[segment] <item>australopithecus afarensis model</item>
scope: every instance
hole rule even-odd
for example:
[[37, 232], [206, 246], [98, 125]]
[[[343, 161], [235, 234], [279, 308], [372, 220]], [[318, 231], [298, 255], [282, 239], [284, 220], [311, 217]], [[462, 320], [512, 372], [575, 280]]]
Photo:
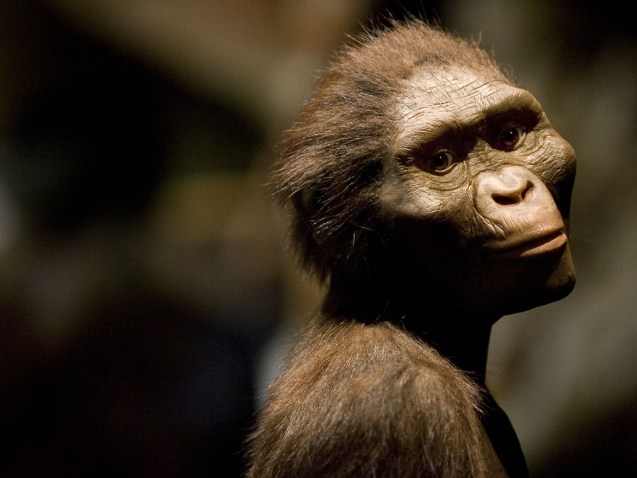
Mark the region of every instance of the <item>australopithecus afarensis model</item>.
[[561, 299], [571, 291], [576, 280], [568, 242], [570, 197], [575, 173], [575, 151], [552, 127], [539, 103], [530, 93], [515, 86], [493, 59], [473, 42], [454, 37], [417, 20], [372, 33], [340, 53], [280, 148], [281, 157], [273, 176], [273, 191], [282, 205], [289, 206], [292, 219], [291, 239], [302, 265], [324, 281], [328, 291], [320, 310], [300, 335], [269, 395], [249, 445], [249, 478], [292, 477], [515, 477], [529, 474], [516, 436], [504, 412], [495, 404], [484, 384], [490, 329], [499, 317]]

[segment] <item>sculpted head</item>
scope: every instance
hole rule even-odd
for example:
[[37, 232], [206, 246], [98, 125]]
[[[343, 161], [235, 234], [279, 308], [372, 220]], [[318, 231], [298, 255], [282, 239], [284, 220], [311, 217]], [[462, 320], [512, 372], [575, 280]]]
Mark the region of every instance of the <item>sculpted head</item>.
[[403, 301], [413, 307], [452, 306], [494, 317], [544, 304], [567, 295], [574, 285], [575, 275], [568, 242], [570, 200], [575, 171], [575, 151], [552, 127], [538, 101], [528, 91], [518, 88], [485, 52], [472, 42], [452, 37], [422, 23], [414, 22], [375, 34], [371, 40], [345, 50], [328, 71], [294, 127], [287, 134], [281, 146], [281, 157], [274, 175], [274, 189], [280, 203], [292, 205], [293, 242], [303, 265], [334, 288], [346, 289], [345, 295], [372, 294], [379, 300]]

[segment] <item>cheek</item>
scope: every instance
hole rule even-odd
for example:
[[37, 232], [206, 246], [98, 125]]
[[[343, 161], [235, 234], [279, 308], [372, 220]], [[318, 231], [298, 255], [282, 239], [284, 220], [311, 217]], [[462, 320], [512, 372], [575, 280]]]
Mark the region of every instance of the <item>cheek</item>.
[[576, 172], [576, 157], [575, 152], [571, 145], [556, 133], [545, 135], [542, 141], [543, 146], [541, 150], [529, 160], [529, 166], [542, 180], [547, 187], [551, 192], [564, 218], [568, 219], [569, 213], [571, 196]]
[[388, 175], [380, 189], [379, 200], [381, 215], [390, 222], [403, 221], [425, 224], [465, 224], [471, 210], [471, 195], [469, 186], [462, 182], [454, 184], [450, 183], [442, 184], [427, 180], [426, 174], [419, 171], [414, 172]]
[[413, 283], [428, 284], [450, 284], [455, 276], [466, 277], [467, 258], [467, 241], [472, 235], [472, 223], [476, 222], [473, 214], [472, 199], [468, 187], [464, 186], [454, 189], [433, 189], [428, 185], [390, 181], [382, 187], [380, 199], [381, 209], [388, 230], [392, 231], [392, 264], [404, 264], [404, 271]]

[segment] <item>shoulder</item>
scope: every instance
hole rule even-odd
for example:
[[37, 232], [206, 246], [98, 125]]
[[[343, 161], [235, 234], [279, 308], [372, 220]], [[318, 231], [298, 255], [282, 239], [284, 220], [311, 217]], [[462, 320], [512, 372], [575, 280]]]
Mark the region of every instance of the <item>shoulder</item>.
[[[438, 395], [445, 400], [457, 397], [465, 406], [469, 403], [477, 405], [479, 398], [479, 391], [469, 379], [433, 348], [423, 343], [395, 325], [384, 322], [370, 325], [353, 322], [323, 323], [318, 322], [310, 325], [301, 335], [286, 362], [284, 370], [273, 386], [273, 391], [280, 387], [287, 388], [288, 384], [303, 386], [308, 395], [328, 393], [333, 397], [342, 392], [349, 400], [357, 397], [357, 389], [365, 394], [377, 387], [394, 392], [403, 391], [433, 399]], [[394, 395], [393, 400], [400, 398]]]
[[487, 446], [478, 415], [479, 392], [467, 378], [434, 350], [392, 325], [387, 324], [371, 325], [342, 323], [326, 325], [314, 324], [304, 333], [292, 353], [287, 367], [272, 387], [269, 399], [261, 415], [261, 422], [251, 441], [253, 476], [304, 476], [311, 477], [382, 476], [399, 476], [403, 477], [422, 476], [428, 470], [432, 476], [481, 476], [483, 469], [481, 451]]

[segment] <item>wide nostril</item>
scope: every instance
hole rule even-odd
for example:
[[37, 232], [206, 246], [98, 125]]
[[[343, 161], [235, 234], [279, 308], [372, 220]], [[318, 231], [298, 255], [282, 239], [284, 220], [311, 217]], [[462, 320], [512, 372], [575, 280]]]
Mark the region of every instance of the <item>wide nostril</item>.
[[508, 184], [502, 182], [492, 189], [491, 195], [492, 199], [499, 205], [514, 205], [523, 202], [528, 196], [533, 188], [533, 184], [529, 179], [518, 181], [515, 180]]

